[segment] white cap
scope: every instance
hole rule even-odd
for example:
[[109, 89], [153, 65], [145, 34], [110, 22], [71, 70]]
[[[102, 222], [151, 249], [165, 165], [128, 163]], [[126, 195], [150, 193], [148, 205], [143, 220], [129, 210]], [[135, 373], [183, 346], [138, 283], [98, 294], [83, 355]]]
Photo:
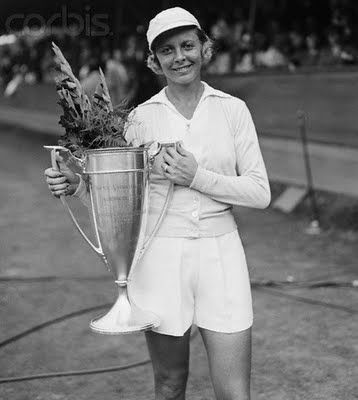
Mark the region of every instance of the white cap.
[[184, 9], [180, 7], [175, 7], [164, 10], [159, 13], [150, 21], [149, 26], [147, 32], [147, 40], [150, 49], [155, 38], [156, 38], [161, 34], [167, 31], [178, 27], [187, 26], [196, 26], [201, 29], [201, 27], [198, 21], [191, 13]]

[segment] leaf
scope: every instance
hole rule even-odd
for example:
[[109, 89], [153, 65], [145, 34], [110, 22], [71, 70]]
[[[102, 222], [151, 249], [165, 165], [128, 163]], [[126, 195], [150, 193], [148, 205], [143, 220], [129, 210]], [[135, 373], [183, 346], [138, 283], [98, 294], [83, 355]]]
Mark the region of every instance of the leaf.
[[68, 62], [64, 56], [62, 52], [54, 42], [52, 42], [52, 48], [59, 61], [59, 63], [60, 69], [63, 74], [68, 77], [75, 83], [77, 87], [81, 86], [79, 81], [77, 79], [73, 73], [71, 68]]
[[87, 149], [94, 148], [113, 147], [121, 147], [128, 146], [124, 135], [126, 127], [128, 123], [128, 116], [131, 110], [122, 104], [118, 106], [114, 109], [102, 69], [99, 71], [100, 77], [100, 81], [93, 97], [93, 106], [92, 106], [79, 81], [74, 75], [72, 69], [59, 48], [52, 42], [53, 49], [59, 62], [60, 71], [55, 79], [56, 83], [56, 90], [59, 96], [59, 104], [64, 112], [60, 117], [59, 124], [65, 128], [65, 134], [60, 138], [59, 143], [70, 149], [76, 155], [82, 156], [83, 152]]
[[101, 69], [99, 69], [100, 79], [99, 83], [97, 84], [95, 92], [92, 98], [93, 103], [95, 106], [108, 112], [113, 112], [113, 107], [109, 92], [103, 72]]
[[113, 107], [112, 102], [110, 96], [109, 90], [106, 82], [104, 74], [101, 68], [99, 68], [101, 83], [103, 91], [103, 95], [104, 99], [108, 105], [110, 111], [113, 112]]

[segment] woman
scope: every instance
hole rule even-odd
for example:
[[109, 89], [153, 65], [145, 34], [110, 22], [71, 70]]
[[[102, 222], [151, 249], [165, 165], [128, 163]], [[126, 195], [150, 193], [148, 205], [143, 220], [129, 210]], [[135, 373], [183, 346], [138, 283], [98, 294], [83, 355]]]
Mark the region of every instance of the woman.
[[[212, 380], [217, 399], [250, 399], [251, 331], [253, 319], [249, 279], [244, 252], [232, 212], [232, 205], [266, 208], [270, 201], [270, 189], [254, 126], [249, 111], [243, 101], [212, 88], [201, 80], [201, 69], [211, 58], [211, 43], [194, 16], [178, 7], [160, 12], [150, 23], [147, 35], [150, 52], [147, 65], [156, 73], [164, 75], [168, 85], [156, 95], [136, 108], [135, 114], [138, 124], [131, 124], [127, 131], [127, 139], [136, 146], [151, 140], [163, 142], [178, 141], [182, 143], [177, 149], [167, 148], [161, 164], [162, 171], [155, 171], [151, 191], [149, 225], [153, 226], [160, 211], [169, 181], [175, 184], [174, 195], [162, 224], [145, 255], [134, 270], [129, 291], [135, 302], [158, 314], [162, 322], [158, 328], [145, 333], [154, 371], [156, 399], [184, 399], [188, 373], [190, 330], [193, 323], [197, 325], [207, 350]], [[73, 193], [86, 201], [86, 191], [83, 182], [78, 186], [78, 178], [66, 171], [62, 175], [49, 169], [45, 171], [50, 188], [55, 196]]]

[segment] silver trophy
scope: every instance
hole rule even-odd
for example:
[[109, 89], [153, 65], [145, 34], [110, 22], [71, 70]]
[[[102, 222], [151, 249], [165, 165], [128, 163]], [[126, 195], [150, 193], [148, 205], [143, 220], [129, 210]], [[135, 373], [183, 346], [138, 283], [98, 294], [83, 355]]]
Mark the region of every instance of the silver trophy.
[[74, 157], [68, 149], [60, 146], [43, 146], [51, 150], [52, 167], [57, 170], [56, 151], [62, 156], [66, 165], [73, 171], [82, 175], [87, 183], [90, 200], [95, 235], [98, 245], [93, 244], [80, 227], [64, 196], [60, 199], [67, 209], [75, 225], [85, 240], [100, 257], [113, 275], [119, 291], [118, 298], [112, 307], [106, 314], [92, 320], [89, 327], [94, 331], [105, 334], [117, 334], [135, 332], [146, 330], [159, 326], [160, 318], [148, 310], [140, 310], [128, 296], [127, 286], [131, 273], [155, 234], [164, 216], [173, 191], [173, 184], [168, 185], [168, 193], [160, 216], [149, 238], [145, 238], [149, 201], [149, 185], [150, 171], [155, 159], [160, 153], [163, 147], [176, 146], [175, 142], [163, 144], [155, 143], [150, 146], [136, 147], [110, 148], [86, 150], [84, 160]]

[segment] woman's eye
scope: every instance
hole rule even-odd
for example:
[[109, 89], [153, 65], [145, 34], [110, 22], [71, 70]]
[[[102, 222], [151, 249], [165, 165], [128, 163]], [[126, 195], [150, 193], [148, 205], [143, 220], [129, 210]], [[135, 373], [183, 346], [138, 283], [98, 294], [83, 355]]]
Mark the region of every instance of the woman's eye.
[[162, 48], [160, 51], [161, 54], [169, 54], [170, 52], [170, 48]]
[[194, 47], [193, 44], [189, 43], [185, 44], [184, 43], [184, 48], [187, 49], [192, 49]]

